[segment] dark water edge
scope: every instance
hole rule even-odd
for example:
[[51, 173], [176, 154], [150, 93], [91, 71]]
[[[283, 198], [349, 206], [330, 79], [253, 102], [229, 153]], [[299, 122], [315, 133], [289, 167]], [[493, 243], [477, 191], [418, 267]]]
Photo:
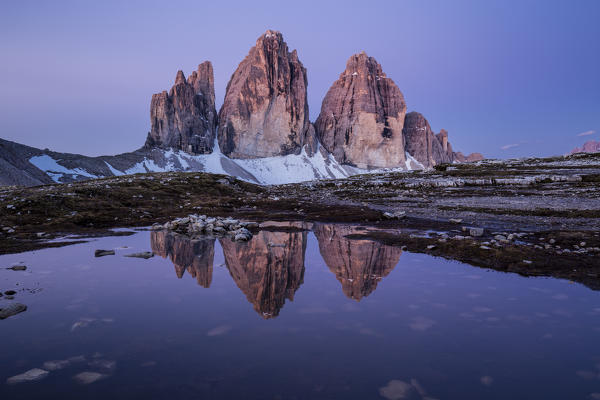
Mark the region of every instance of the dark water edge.
[[[0, 290], [17, 289], [15, 300], [26, 304], [29, 310], [0, 322], [0, 396], [12, 399], [49, 398], [112, 398], [389, 399], [532, 399], [588, 399], [600, 392], [600, 294], [567, 280], [532, 278], [480, 269], [428, 255], [403, 252], [397, 247], [362, 239], [347, 239], [353, 227], [323, 223], [308, 231], [259, 232], [248, 245], [212, 239], [194, 241], [162, 232], [140, 232], [132, 236], [97, 238], [85, 244], [0, 256], [0, 266], [22, 262], [29, 267], [23, 272], [0, 270]], [[65, 360], [77, 356], [84, 356], [39, 381], [10, 385], [5, 380], [52, 360]], [[86, 371], [103, 375], [95, 383], [81, 384], [74, 377]], [[148, 260], [122, 257], [128, 253], [152, 250], [158, 255]], [[94, 258], [95, 249], [115, 249], [116, 255]], [[0, 297], [0, 308], [10, 302]]]

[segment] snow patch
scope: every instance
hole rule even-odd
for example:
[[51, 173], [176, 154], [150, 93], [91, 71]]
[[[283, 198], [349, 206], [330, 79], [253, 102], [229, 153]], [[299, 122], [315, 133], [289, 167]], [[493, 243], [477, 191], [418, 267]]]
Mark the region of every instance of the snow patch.
[[98, 176], [91, 174], [83, 169], [79, 168], [69, 169], [59, 164], [58, 161], [46, 154], [38, 156], [34, 156], [29, 159], [29, 162], [44, 172], [54, 180], [55, 182], [60, 183], [60, 179], [65, 175], [82, 176], [90, 178], [98, 178]]
[[106, 165], [114, 176], [121, 176], [125, 174], [123, 172], [116, 169], [110, 164], [108, 162], [104, 161]]

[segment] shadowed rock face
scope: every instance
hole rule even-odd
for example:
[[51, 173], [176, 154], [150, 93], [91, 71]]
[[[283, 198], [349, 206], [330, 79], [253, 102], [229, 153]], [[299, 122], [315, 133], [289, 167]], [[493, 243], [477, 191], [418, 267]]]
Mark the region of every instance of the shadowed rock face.
[[192, 154], [202, 154], [212, 152], [216, 130], [217, 120], [216, 116], [213, 71], [211, 62], [207, 61], [199, 65], [198, 70], [193, 72], [187, 80], [182, 71], [178, 71], [174, 85], [168, 93], [164, 91], [152, 96], [151, 107], [151, 128], [145, 146], [150, 147], [172, 148], [185, 151]]
[[307, 236], [307, 232], [275, 232], [261, 231], [248, 242], [244, 243], [231, 241], [230, 239], [219, 239], [224, 253], [226, 265], [232, 277], [257, 312], [265, 319], [277, 316], [284, 304], [286, 299], [293, 300], [294, 294], [303, 282], [305, 253]]
[[173, 233], [162, 231], [153, 231], [151, 234], [151, 248], [154, 253], [164, 258], [168, 258], [173, 262], [176, 274], [178, 278], [182, 278], [186, 270], [192, 277], [196, 278], [198, 284], [206, 288], [210, 287], [212, 280], [214, 253], [214, 247], [215, 239], [206, 238], [200, 239], [192, 239]]
[[367, 296], [375, 290], [379, 281], [390, 273], [398, 263], [402, 252], [399, 248], [385, 245], [370, 240], [352, 240], [344, 237], [358, 232], [354, 227], [342, 225], [326, 224], [316, 224], [313, 230], [318, 240], [321, 255], [329, 268], [341, 283], [344, 294], [348, 297], [358, 301]]
[[405, 165], [404, 142], [402, 132], [406, 110], [406, 105], [402, 93], [393, 81], [384, 74], [381, 67], [375, 59], [362, 52], [351, 57], [347, 62], [345, 70], [333, 84], [324, 98], [319, 116], [315, 123], [315, 130], [323, 146], [334, 155], [337, 161], [362, 168], [397, 167]]
[[223, 153], [234, 158], [250, 158], [267, 157], [291, 154], [298, 154], [306, 143], [312, 143], [310, 127], [307, 97], [307, 81], [306, 70], [298, 58], [296, 50], [290, 53], [280, 32], [269, 30], [259, 38], [255, 45], [233, 74], [227, 86], [224, 103], [219, 113], [219, 128], [218, 137], [219, 145]]
[[[403, 131], [405, 142], [405, 150], [410, 154], [426, 168], [430, 168], [437, 164], [451, 162], [447, 152], [443, 150], [443, 145], [435, 136], [428, 122], [423, 115], [417, 112], [411, 112], [406, 114]], [[447, 132], [445, 137], [447, 142]]]

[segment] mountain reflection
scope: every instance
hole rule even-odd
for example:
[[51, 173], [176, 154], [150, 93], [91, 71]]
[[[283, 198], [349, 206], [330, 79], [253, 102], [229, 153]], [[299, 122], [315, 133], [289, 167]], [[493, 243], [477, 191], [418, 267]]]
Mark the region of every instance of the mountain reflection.
[[226, 266], [235, 282], [253, 305], [255, 310], [265, 318], [276, 317], [287, 299], [292, 300], [296, 291], [303, 282], [305, 268], [304, 263], [307, 238], [307, 231], [287, 232], [279, 232], [261, 231], [247, 243], [235, 242], [228, 239], [220, 239], [220, 243], [223, 249]]
[[154, 253], [164, 258], [168, 257], [173, 262], [176, 274], [178, 278], [182, 278], [186, 270], [192, 277], [196, 278], [198, 284], [206, 288], [210, 287], [212, 280], [214, 253], [214, 248], [215, 238], [209, 238], [193, 239], [177, 234], [164, 231], [153, 231], [151, 234], [151, 248]]
[[[228, 238], [218, 239], [223, 251], [226, 267], [237, 286], [244, 294], [255, 310], [265, 319], [276, 317], [285, 304], [286, 299], [293, 300], [296, 292], [303, 283], [308, 230], [301, 229], [304, 225], [279, 223], [271, 228], [277, 231], [262, 230], [246, 242], [235, 242]], [[333, 272], [342, 285], [343, 292], [347, 297], [359, 301], [374, 291], [379, 281], [390, 273], [397, 264], [402, 253], [399, 248], [385, 245], [370, 240], [350, 239], [345, 236], [361, 232], [358, 228], [346, 225], [330, 224], [315, 224], [312, 229], [318, 241], [320, 253], [329, 269]], [[166, 231], [153, 231], [151, 235], [151, 246], [154, 253], [172, 261], [174, 265], [176, 274], [180, 279], [187, 271], [202, 286], [208, 288], [212, 280], [215, 239], [210, 237], [195, 239]]]
[[345, 238], [349, 235], [359, 233], [356, 228], [348, 225], [326, 224], [316, 224], [313, 229], [317, 238], [321, 255], [329, 268], [341, 283], [344, 294], [351, 299], [359, 300], [367, 296], [375, 290], [379, 281], [390, 273], [398, 263], [402, 252], [398, 247], [389, 246], [369, 240], [358, 240]]

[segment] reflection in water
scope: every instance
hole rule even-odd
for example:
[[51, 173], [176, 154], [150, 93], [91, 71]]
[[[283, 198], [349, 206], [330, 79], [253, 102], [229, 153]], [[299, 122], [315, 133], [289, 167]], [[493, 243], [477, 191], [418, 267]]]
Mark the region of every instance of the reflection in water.
[[288, 232], [277, 232], [261, 231], [247, 243], [234, 242], [229, 239], [220, 239], [220, 243], [223, 249], [226, 265], [235, 282], [253, 305], [255, 310], [265, 318], [270, 318], [278, 315], [285, 302], [285, 299], [293, 300], [294, 294], [303, 282], [305, 266], [304, 265], [307, 236], [306, 231]]
[[357, 229], [353, 226], [328, 224], [316, 224], [313, 230], [318, 240], [320, 252], [326, 264], [341, 283], [344, 294], [348, 297], [358, 301], [367, 296], [375, 290], [379, 280], [388, 275], [398, 263], [402, 251], [398, 248], [367, 240], [351, 240], [344, 236], [357, 233]]
[[212, 281], [215, 238], [190, 239], [175, 233], [160, 231], [153, 231], [151, 234], [151, 248], [154, 253], [164, 258], [168, 256], [174, 265], [177, 277], [181, 279], [186, 270], [192, 277], [196, 278], [198, 284], [206, 288], [210, 287]]
[[[256, 311], [264, 318], [276, 317], [285, 303], [286, 299], [293, 300], [295, 293], [303, 282], [305, 267], [305, 254], [307, 242], [307, 230], [295, 230], [291, 232], [277, 232], [262, 230], [247, 242], [235, 242], [228, 238], [219, 239], [224, 255], [226, 267], [238, 287], [245, 295]], [[355, 240], [344, 237], [357, 232], [356, 227], [332, 224], [316, 224], [313, 229], [319, 244], [320, 253], [328, 267], [342, 284], [342, 290], [347, 297], [359, 301], [376, 289], [379, 280], [388, 275], [398, 262], [402, 251], [398, 248], [367, 240]], [[215, 238], [194, 239], [168, 232], [156, 231], [151, 234], [151, 245], [154, 252], [164, 258], [169, 257], [174, 264], [177, 275], [180, 279], [186, 270], [204, 287], [210, 287], [212, 276]], [[295, 226], [279, 226], [283, 228], [299, 228]]]

